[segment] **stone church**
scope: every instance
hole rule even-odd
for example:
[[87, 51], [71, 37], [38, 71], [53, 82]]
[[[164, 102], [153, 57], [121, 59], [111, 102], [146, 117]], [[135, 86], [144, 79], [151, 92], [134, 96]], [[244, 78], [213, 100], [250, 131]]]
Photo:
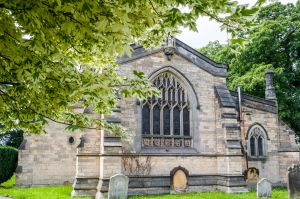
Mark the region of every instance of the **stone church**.
[[[33, 186], [73, 184], [73, 196], [91, 195], [100, 198], [107, 193], [110, 176], [121, 173], [129, 176], [129, 194], [155, 194], [217, 190], [228, 192], [246, 192], [248, 181], [264, 177], [270, 180], [274, 186], [285, 186], [287, 179], [287, 169], [294, 163], [299, 163], [300, 157], [299, 149], [295, 141], [295, 133], [279, 118], [272, 71], [266, 71], [266, 82], [265, 99], [238, 92], [229, 91], [226, 86], [227, 66], [213, 61], [177, 39], [169, 38], [165, 44], [158, 48], [146, 49], [139, 45], [132, 45], [133, 52], [131, 57], [123, 57], [118, 60], [120, 74], [130, 76], [133, 70], [143, 71], [149, 79], [161, 92], [160, 97], [152, 97], [143, 101], [135, 98], [127, 99], [120, 99], [118, 108], [110, 115], [105, 116], [106, 120], [113, 123], [119, 123], [126, 127], [132, 138], [129, 142], [125, 142], [102, 131], [90, 130], [80, 133], [74, 133], [64, 132], [65, 125], [50, 122], [46, 128], [47, 134], [27, 136], [20, 148], [16, 182], [17, 186]], [[92, 111], [74, 106], [75, 111], [87, 113], [92, 117], [96, 116]]]

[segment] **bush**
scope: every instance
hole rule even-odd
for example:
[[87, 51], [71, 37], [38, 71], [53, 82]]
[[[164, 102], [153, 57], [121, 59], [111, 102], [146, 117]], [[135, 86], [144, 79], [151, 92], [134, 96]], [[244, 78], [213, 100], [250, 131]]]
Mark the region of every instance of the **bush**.
[[2, 134], [0, 134], [0, 146], [10, 146], [15, 148], [19, 148], [19, 147], [22, 142], [24, 138], [23, 135], [23, 130], [19, 129], [14, 129]]
[[0, 146], [0, 184], [10, 179], [13, 175], [16, 169], [18, 161], [18, 150], [12, 147], [4, 146]]

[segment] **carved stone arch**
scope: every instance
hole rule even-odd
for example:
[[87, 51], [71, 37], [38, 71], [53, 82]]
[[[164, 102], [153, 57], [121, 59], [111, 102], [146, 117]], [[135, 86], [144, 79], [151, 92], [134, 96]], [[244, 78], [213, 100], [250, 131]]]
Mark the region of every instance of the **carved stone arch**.
[[[170, 181], [171, 189], [175, 191], [175, 192], [178, 191], [184, 191], [182, 190], [175, 190], [179, 188], [177, 187], [176, 186], [176, 182], [173, 181], [180, 180], [187, 180], [183, 182], [185, 186], [183, 189], [187, 189], [189, 184], [188, 181], [189, 183], [189, 171], [183, 167], [181, 166], [177, 166], [179, 167], [176, 167], [170, 171]], [[178, 172], [180, 172], [184, 174], [186, 179], [175, 179]]]
[[185, 88], [189, 93], [190, 101], [193, 106], [197, 109], [200, 109], [200, 106], [198, 97], [194, 88], [192, 84], [186, 76], [181, 72], [177, 69], [171, 66], [165, 66], [163, 67], [158, 69], [152, 72], [148, 77], [149, 80], [152, 81], [159, 75], [163, 73], [168, 72], [172, 74], [182, 82]]
[[260, 123], [254, 122], [256, 123], [251, 124], [248, 129], [247, 131], [246, 138], [244, 139], [248, 140], [249, 137], [251, 132], [253, 129], [253, 128], [257, 127], [261, 128], [262, 132], [264, 133], [267, 140], [271, 140], [270, 139], [266, 130]]

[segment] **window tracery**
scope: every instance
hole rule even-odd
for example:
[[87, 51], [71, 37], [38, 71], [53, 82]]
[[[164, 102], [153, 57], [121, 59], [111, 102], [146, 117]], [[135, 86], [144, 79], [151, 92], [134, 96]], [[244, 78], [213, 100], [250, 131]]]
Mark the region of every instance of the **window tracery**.
[[158, 97], [153, 96], [143, 101], [142, 106], [142, 147], [191, 147], [192, 143], [192, 139], [190, 131], [190, 106], [187, 92], [179, 80], [171, 73], [165, 72], [156, 77], [153, 81], [153, 83], [160, 91], [160, 96]]
[[266, 134], [263, 128], [258, 125], [256, 125], [250, 128], [252, 129], [249, 130], [248, 141], [248, 152], [249, 156], [254, 158], [265, 157], [267, 154], [267, 139]]

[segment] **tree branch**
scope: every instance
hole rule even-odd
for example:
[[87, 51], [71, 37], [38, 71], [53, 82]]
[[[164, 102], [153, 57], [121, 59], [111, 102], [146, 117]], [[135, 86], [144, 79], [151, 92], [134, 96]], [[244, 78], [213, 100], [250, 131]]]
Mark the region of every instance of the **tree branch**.
[[151, 6], [155, 13], [160, 17], [161, 17], [160, 13], [158, 13], [158, 12], [154, 6], [153, 2], [151, 1], [153, 0], [149, 0]]
[[20, 85], [20, 83], [8, 82], [0, 82], [0, 84], [7, 85]]

